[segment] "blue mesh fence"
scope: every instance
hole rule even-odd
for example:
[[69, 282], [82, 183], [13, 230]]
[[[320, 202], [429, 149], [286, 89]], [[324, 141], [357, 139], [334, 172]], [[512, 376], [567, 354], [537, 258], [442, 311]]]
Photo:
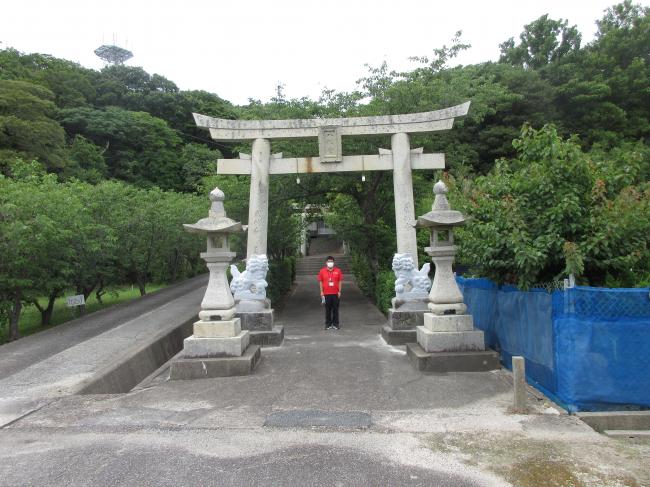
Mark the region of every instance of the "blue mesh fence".
[[574, 406], [579, 410], [618, 409], [628, 406], [650, 407], [650, 301], [648, 289], [606, 289], [583, 287], [576, 287], [553, 296], [553, 323], [555, 339], [557, 370], [557, 395], [567, 403]]
[[469, 279], [458, 277], [458, 282], [477, 327], [485, 332], [486, 344], [500, 352], [505, 366], [510, 368], [512, 355], [525, 356], [527, 380], [570, 410], [596, 410], [650, 407], [650, 306], [649, 289], [609, 289], [581, 287], [550, 293], [542, 289], [521, 291], [511, 286], [498, 286], [486, 279]]

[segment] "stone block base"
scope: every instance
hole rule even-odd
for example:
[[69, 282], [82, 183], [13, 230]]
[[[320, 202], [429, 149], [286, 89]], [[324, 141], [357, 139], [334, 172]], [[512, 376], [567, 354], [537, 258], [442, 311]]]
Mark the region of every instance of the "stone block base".
[[269, 346], [278, 346], [282, 345], [284, 338], [284, 326], [280, 325], [275, 325], [271, 331], [265, 330], [250, 331], [250, 342], [252, 345]]
[[472, 315], [448, 315], [440, 316], [430, 313], [424, 314], [424, 327], [432, 332], [468, 332], [474, 330]]
[[479, 372], [484, 371], [497, 370], [501, 368], [498, 353], [492, 350], [477, 351], [447, 352], [427, 353], [418, 343], [410, 343], [406, 345], [407, 355], [412, 365], [418, 370], [423, 371], [440, 373], [453, 372]]
[[224, 321], [199, 321], [194, 323], [193, 328], [193, 333], [194, 337], [199, 338], [230, 337], [237, 337], [241, 332], [241, 326], [239, 318], [233, 318], [235, 319]]
[[266, 309], [261, 311], [249, 312], [238, 312], [236, 316], [240, 318], [242, 330], [257, 331], [262, 330], [271, 331], [273, 330], [274, 314], [274, 309]]
[[184, 380], [233, 376], [250, 375], [261, 359], [261, 354], [260, 347], [256, 345], [251, 345], [246, 349], [245, 353], [238, 357], [202, 358], [180, 358], [172, 362], [170, 370], [170, 380]]
[[188, 337], [184, 341], [183, 357], [188, 358], [236, 357], [242, 356], [249, 344], [250, 340], [250, 333], [247, 331], [242, 331], [238, 336], [232, 337], [217, 337], [203, 338], [192, 336]]
[[404, 344], [415, 342], [417, 338], [415, 329], [407, 330], [395, 330], [391, 328], [388, 324], [384, 324], [381, 329], [381, 334], [386, 343], [393, 346], [406, 345]]
[[390, 308], [388, 311], [388, 326], [394, 330], [415, 330], [416, 327], [424, 324], [423, 318], [427, 310], [403, 310]]
[[461, 315], [466, 314], [467, 306], [463, 303], [447, 304], [443, 304], [429, 303], [428, 308], [430, 312], [436, 315], [445, 315], [454, 314]]
[[485, 350], [484, 335], [483, 331], [478, 330], [455, 332], [433, 332], [423, 326], [416, 328], [417, 338], [417, 343], [427, 352], [446, 352], [469, 351], [481, 351]]

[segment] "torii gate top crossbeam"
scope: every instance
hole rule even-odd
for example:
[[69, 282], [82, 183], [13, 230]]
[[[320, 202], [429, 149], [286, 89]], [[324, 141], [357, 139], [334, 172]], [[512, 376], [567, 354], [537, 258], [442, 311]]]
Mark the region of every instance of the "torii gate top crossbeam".
[[339, 135], [373, 135], [403, 133], [414, 133], [431, 132], [452, 129], [454, 118], [466, 115], [470, 105], [470, 101], [456, 106], [435, 111], [406, 114], [362, 117], [273, 120], [235, 120], [215, 118], [195, 113], [193, 115], [197, 126], [209, 129], [213, 139], [220, 141], [236, 141], [251, 140], [260, 138], [269, 139], [301, 138], [318, 137], [321, 129], [328, 127], [336, 127]]

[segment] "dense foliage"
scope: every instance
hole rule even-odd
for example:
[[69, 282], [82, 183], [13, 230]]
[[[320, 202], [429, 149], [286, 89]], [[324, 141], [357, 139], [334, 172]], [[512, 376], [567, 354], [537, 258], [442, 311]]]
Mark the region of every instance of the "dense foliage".
[[[201, 91], [180, 91], [174, 83], [159, 75], [149, 75], [140, 67], [110, 66], [98, 72], [67, 61], [40, 54], [22, 54], [12, 49], [0, 50], [0, 171], [6, 174], [9, 161], [16, 157], [37, 161], [49, 172], [56, 173], [64, 179], [72, 177], [94, 183], [98, 177], [119, 179], [143, 186], [154, 186], [181, 191], [191, 189], [196, 183], [197, 169], [204, 168], [200, 175], [210, 174], [211, 165], [202, 165], [206, 155], [195, 153], [191, 147], [197, 143], [215, 149], [216, 145], [206, 134], [195, 127], [191, 113], [196, 112], [224, 118], [233, 118], [235, 114], [232, 105], [213, 94]], [[91, 160], [79, 163], [79, 136], [85, 139], [85, 153], [92, 152]], [[218, 150], [213, 150], [215, 159], [221, 155]]]
[[[198, 258], [205, 242], [183, 231], [182, 223], [196, 220], [205, 215], [208, 204], [206, 197], [163, 191], [157, 188], [140, 189], [118, 181], [105, 181], [94, 186], [76, 180], [61, 183], [52, 174], [44, 174], [37, 165], [17, 161], [11, 166], [12, 178], [0, 176], [0, 267], [0, 296], [10, 319], [10, 339], [16, 337], [21, 308], [25, 304], [34, 304], [41, 312], [43, 325], [49, 324], [55, 299], [70, 290], [87, 297], [94, 291], [99, 299], [107, 286], [118, 283], [134, 283], [144, 295], [146, 282], [171, 282], [204, 269], [204, 263]], [[47, 305], [41, 307], [37, 298], [47, 297]]]
[[[205, 193], [217, 185], [225, 191], [229, 216], [247, 223], [250, 178], [243, 176], [214, 176], [218, 158], [251, 151], [249, 144], [217, 144], [193, 124], [192, 111], [222, 118], [267, 119], [377, 115], [434, 110], [471, 100], [471, 111], [449, 131], [411, 137], [411, 146], [446, 154], [451, 199], [474, 218], [459, 234], [460, 260], [475, 273], [524, 286], [574, 273], [583, 284], [632, 286], [647, 284], [650, 275], [648, 201], [650, 110], [650, 9], [625, 1], [608, 9], [599, 21], [596, 39], [584, 45], [581, 33], [565, 19], [554, 20], [545, 15], [526, 25], [519, 38], [503, 41], [500, 61], [449, 67], [457, 53], [469, 48], [458, 33], [451, 44], [412, 59], [414, 67], [401, 73], [386, 66], [371, 67], [354, 92], [340, 93], [325, 89], [318, 100], [285, 98], [281, 84], [270, 102], [253, 101], [237, 107], [209, 92], [180, 90], [172, 81], [137, 67], [109, 66], [98, 72], [43, 54], [24, 54], [12, 49], [0, 50], [0, 264], [0, 319], [7, 319], [39, 296], [53, 297], [72, 287], [85, 295], [114, 281], [141, 284], [149, 280], [173, 280], [197, 271], [200, 241], [183, 235], [180, 225], [205, 214]], [[273, 261], [272, 272], [286, 287], [287, 259], [296, 252], [302, 225], [300, 214], [306, 204], [327, 205], [327, 221], [349, 245], [355, 274], [362, 289], [385, 307], [391, 294], [390, 265], [395, 243], [392, 173], [372, 172], [362, 181], [359, 174], [300, 175], [271, 177], [268, 252]], [[432, 184], [441, 174], [417, 170], [413, 176], [417, 215], [430, 209]], [[389, 137], [344, 138], [344, 154], [371, 154], [391, 145]], [[317, 156], [317, 140], [274, 141], [272, 151], [289, 156]], [[246, 237], [236, 239], [233, 246], [242, 256]], [[429, 236], [418, 232], [419, 247], [423, 250]]]
[[513, 159], [500, 159], [488, 174], [470, 181], [450, 180], [454, 203], [473, 219], [468, 226], [458, 232], [462, 243], [460, 261], [470, 265], [474, 273], [502, 282], [512, 282], [524, 288], [536, 283], [560, 279], [572, 273], [582, 282], [595, 285], [630, 286], [650, 283], [650, 271], [648, 245], [650, 238], [650, 189], [647, 169], [648, 147], [640, 144], [605, 154], [595, 151], [583, 153], [576, 138], [562, 140], [553, 126], [545, 126], [539, 131], [525, 126], [520, 137], [513, 142], [518, 154]]

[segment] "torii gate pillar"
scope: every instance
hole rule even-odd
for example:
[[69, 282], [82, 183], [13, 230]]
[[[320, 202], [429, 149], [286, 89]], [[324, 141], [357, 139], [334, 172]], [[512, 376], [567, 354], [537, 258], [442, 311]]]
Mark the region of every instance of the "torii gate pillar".
[[267, 249], [269, 182], [270, 156], [271, 145], [269, 139], [258, 138], [253, 141], [251, 159], [251, 173], [248, 226], [247, 251], [247, 259], [256, 256], [266, 255]]
[[418, 265], [418, 258], [416, 230], [413, 224], [415, 217], [413, 190], [409, 136], [403, 132], [392, 135], [391, 145], [393, 164], [393, 177], [395, 208], [397, 247], [397, 254], [410, 254], [417, 269]]

